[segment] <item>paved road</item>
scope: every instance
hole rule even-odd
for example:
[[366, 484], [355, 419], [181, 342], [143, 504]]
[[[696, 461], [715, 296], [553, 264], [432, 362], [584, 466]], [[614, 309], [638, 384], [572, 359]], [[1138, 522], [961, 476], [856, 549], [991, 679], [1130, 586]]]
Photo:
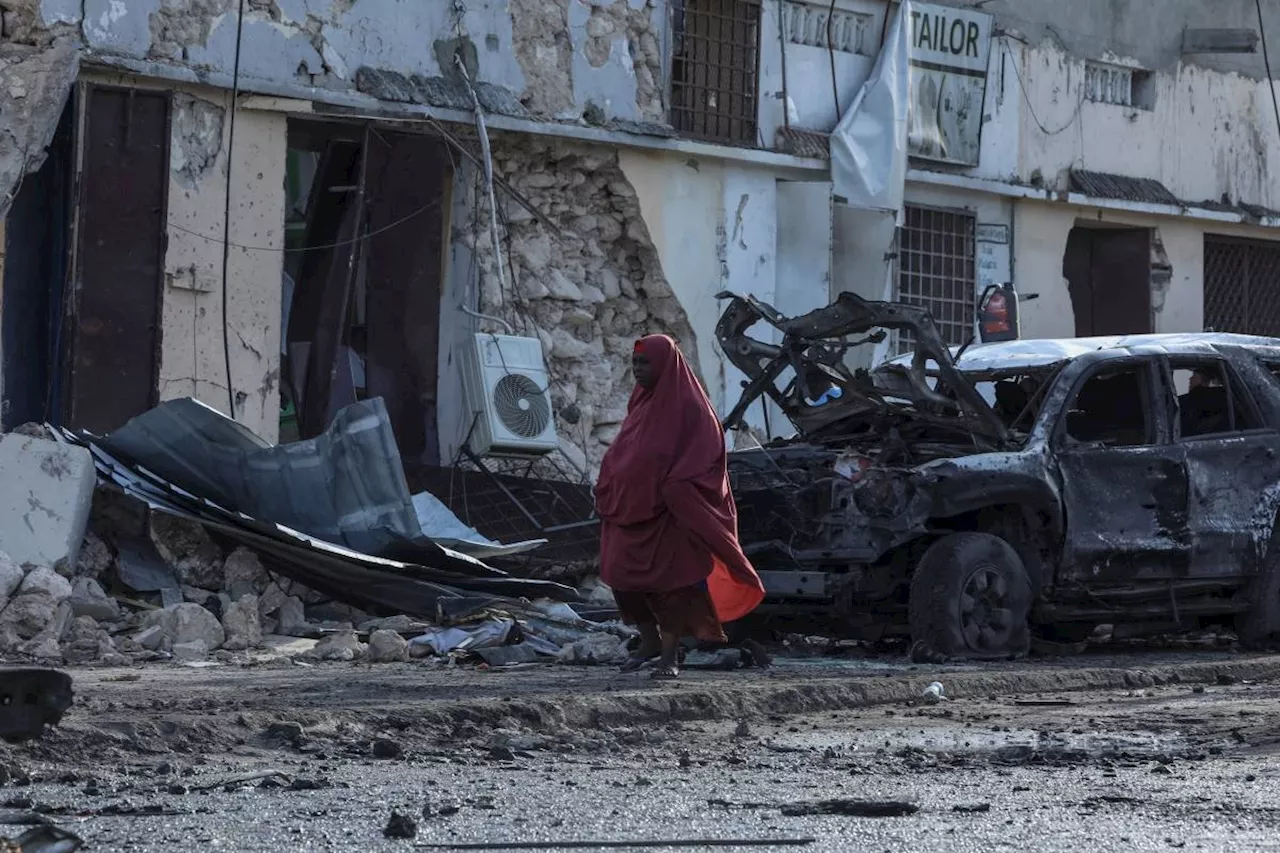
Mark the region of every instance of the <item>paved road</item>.
[[[430, 843], [583, 839], [815, 838], [808, 850], [968, 851], [1013, 850], [1280, 850], [1279, 683], [1254, 681], [1249, 672], [1273, 675], [1273, 659], [1208, 654], [1107, 659], [1114, 670], [1135, 674], [1133, 688], [1029, 693], [1074, 670], [1070, 665], [906, 669], [864, 676], [874, 682], [969, 679], [992, 689], [929, 707], [902, 701], [802, 714], [724, 714], [730, 703], [680, 720], [653, 717], [653, 696], [742, 690], [742, 676], [694, 674], [682, 686], [661, 688], [600, 670], [486, 673], [332, 667], [218, 672], [164, 668], [76, 673], [82, 702], [65, 727], [39, 743], [6, 750], [13, 780], [0, 791], [9, 808], [36, 806], [76, 829], [98, 850], [407, 850]], [[607, 697], [613, 709], [631, 697], [650, 697], [635, 720], [527, 717], [523, 686], [569, 703]], [[901, 817], [804, 816], [787, 813], [818, 801], [838, 799], [911, 801], [920, 811]], [[752, 690], [802, 697], [816, 680], [850, 681], [850, 675], [788, 674], [785, 666], [767, 678], [746, 679]], [[414, 815], [419, 825], [415, 841], [383, 839], [382, 830], [393, 807]], [[432, 706], [472, 702], [512, 709], [469, 717], [437, 714]], [[282, 777], [226, 786], [226, 780], [273, 769]], [[276, 725], [294, 719], [306, 730]]]

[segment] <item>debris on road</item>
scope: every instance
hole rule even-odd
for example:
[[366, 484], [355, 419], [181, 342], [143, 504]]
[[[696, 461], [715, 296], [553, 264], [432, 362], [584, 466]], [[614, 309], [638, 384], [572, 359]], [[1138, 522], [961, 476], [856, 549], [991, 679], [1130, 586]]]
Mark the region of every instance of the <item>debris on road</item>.
[[913, 815], [919, 811], [919, 805], [904, 801], [869, 801], [846, 799], [829, 799], [819, 801], [790, 803], [781, 806], [780, 812], [785, 816], [811, 816], [826, 815], [860, 817], [897, 817]]
[[48, 823], [44, 823], [28, 829], [13, 839], [0, 838], [0, 843], [5, 851], [15, 851], [15, 853], [73, 853], [83, 847], [85, 842], [81, 837], [69, 831]]
[[410, 840], [416, 838], [418, 830], [417, 822], [409, 815], [394, 809], [383, 832], [384, 837], [391, 839], [399, 839]]
[[42, 737], [46, 726], [56, 726], [73, 703], [72, 680], [67, 674], [49, 669], [0, 670], [0, 739], [10, 743], [17, 743]]
[[936, 704], [945, 701], [949, 701], [949, 697], [945, 696], [944, 687], [940, 682], [935, 681], [929, 684], [921, 694], [922, 701], [928, 704]]
[[583, 849], [645, 849], [660, 848], [693, 849], [705, 847], [744, 847], [807, 846], [815, 842], [814, 837], [798, 838], [704, 839], [590, 841], [510, 842], [450, 843], [417, 845], [417, 849], [454, 850], [461, 851], [471, 850], [478, 851]]

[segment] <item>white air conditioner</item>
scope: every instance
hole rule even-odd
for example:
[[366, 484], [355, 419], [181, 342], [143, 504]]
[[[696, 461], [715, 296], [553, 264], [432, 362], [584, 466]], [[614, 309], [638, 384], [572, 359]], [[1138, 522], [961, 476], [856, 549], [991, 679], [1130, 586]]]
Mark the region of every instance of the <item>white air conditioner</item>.
[[462, 365], [464, 391], [471, 416], [469, 446], [475, 455], [540, 455], [559, 448], [551, 404], [549, 387], [550, 381], [539, 339], [482, 333], [475, 335], [474, 345], [465, 352]]

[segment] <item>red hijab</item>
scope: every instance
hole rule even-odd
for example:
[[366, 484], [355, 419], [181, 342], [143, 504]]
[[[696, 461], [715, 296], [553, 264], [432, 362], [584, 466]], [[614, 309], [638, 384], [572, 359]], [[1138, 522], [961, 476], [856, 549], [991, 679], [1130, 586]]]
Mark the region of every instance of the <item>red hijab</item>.
[[621, 430], [604, 457], [596, 490], [597, 507], [602, 519], [601, 574], [606, 584], [621, 590], [664, 592], [706, 581], [721, 621], [730, 622], [745, 616], [763, 600], [763, 585], [738, 543], [736, 507], [728, 484], [724, 435], [717, 414], [675, 342], [669, 336], [657, 335], [640, 339], [635, 350], [650, 361], [654, 381], [651, 388], [635, 387]]

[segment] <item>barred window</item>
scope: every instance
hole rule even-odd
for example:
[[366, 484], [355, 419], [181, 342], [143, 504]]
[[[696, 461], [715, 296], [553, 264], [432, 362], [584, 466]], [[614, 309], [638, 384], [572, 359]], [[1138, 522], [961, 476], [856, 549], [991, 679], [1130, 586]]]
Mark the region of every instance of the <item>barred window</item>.
[[1280, 242], [1261, 241], [1206, 235], [1204, 245], [1204, 329], [1213, 331], [1249, 334], [1280, 338]]
[[693, 137], [714, 141], [753, 146], [757, 141], [758, 72], [761, 9], [760, 0], [675, 0], [671, 5], [673, 43], [671, 77], [671, 121], [676, 130]]
[[[943, 340], [949, 345], [960, 345], [968, 341], [975, 328], [976, 276], [975, 241], [976, 218], [972, 214], [907, 205], [904, 211], [904, 224], [899, 233], [899, 245], [897, 299], [905, 303], [922, 306], [929, 310]], [[896, 351], [900, 353], [914, 350], [915, 341], [909, 333], [902, 332], [897, 335]]]

